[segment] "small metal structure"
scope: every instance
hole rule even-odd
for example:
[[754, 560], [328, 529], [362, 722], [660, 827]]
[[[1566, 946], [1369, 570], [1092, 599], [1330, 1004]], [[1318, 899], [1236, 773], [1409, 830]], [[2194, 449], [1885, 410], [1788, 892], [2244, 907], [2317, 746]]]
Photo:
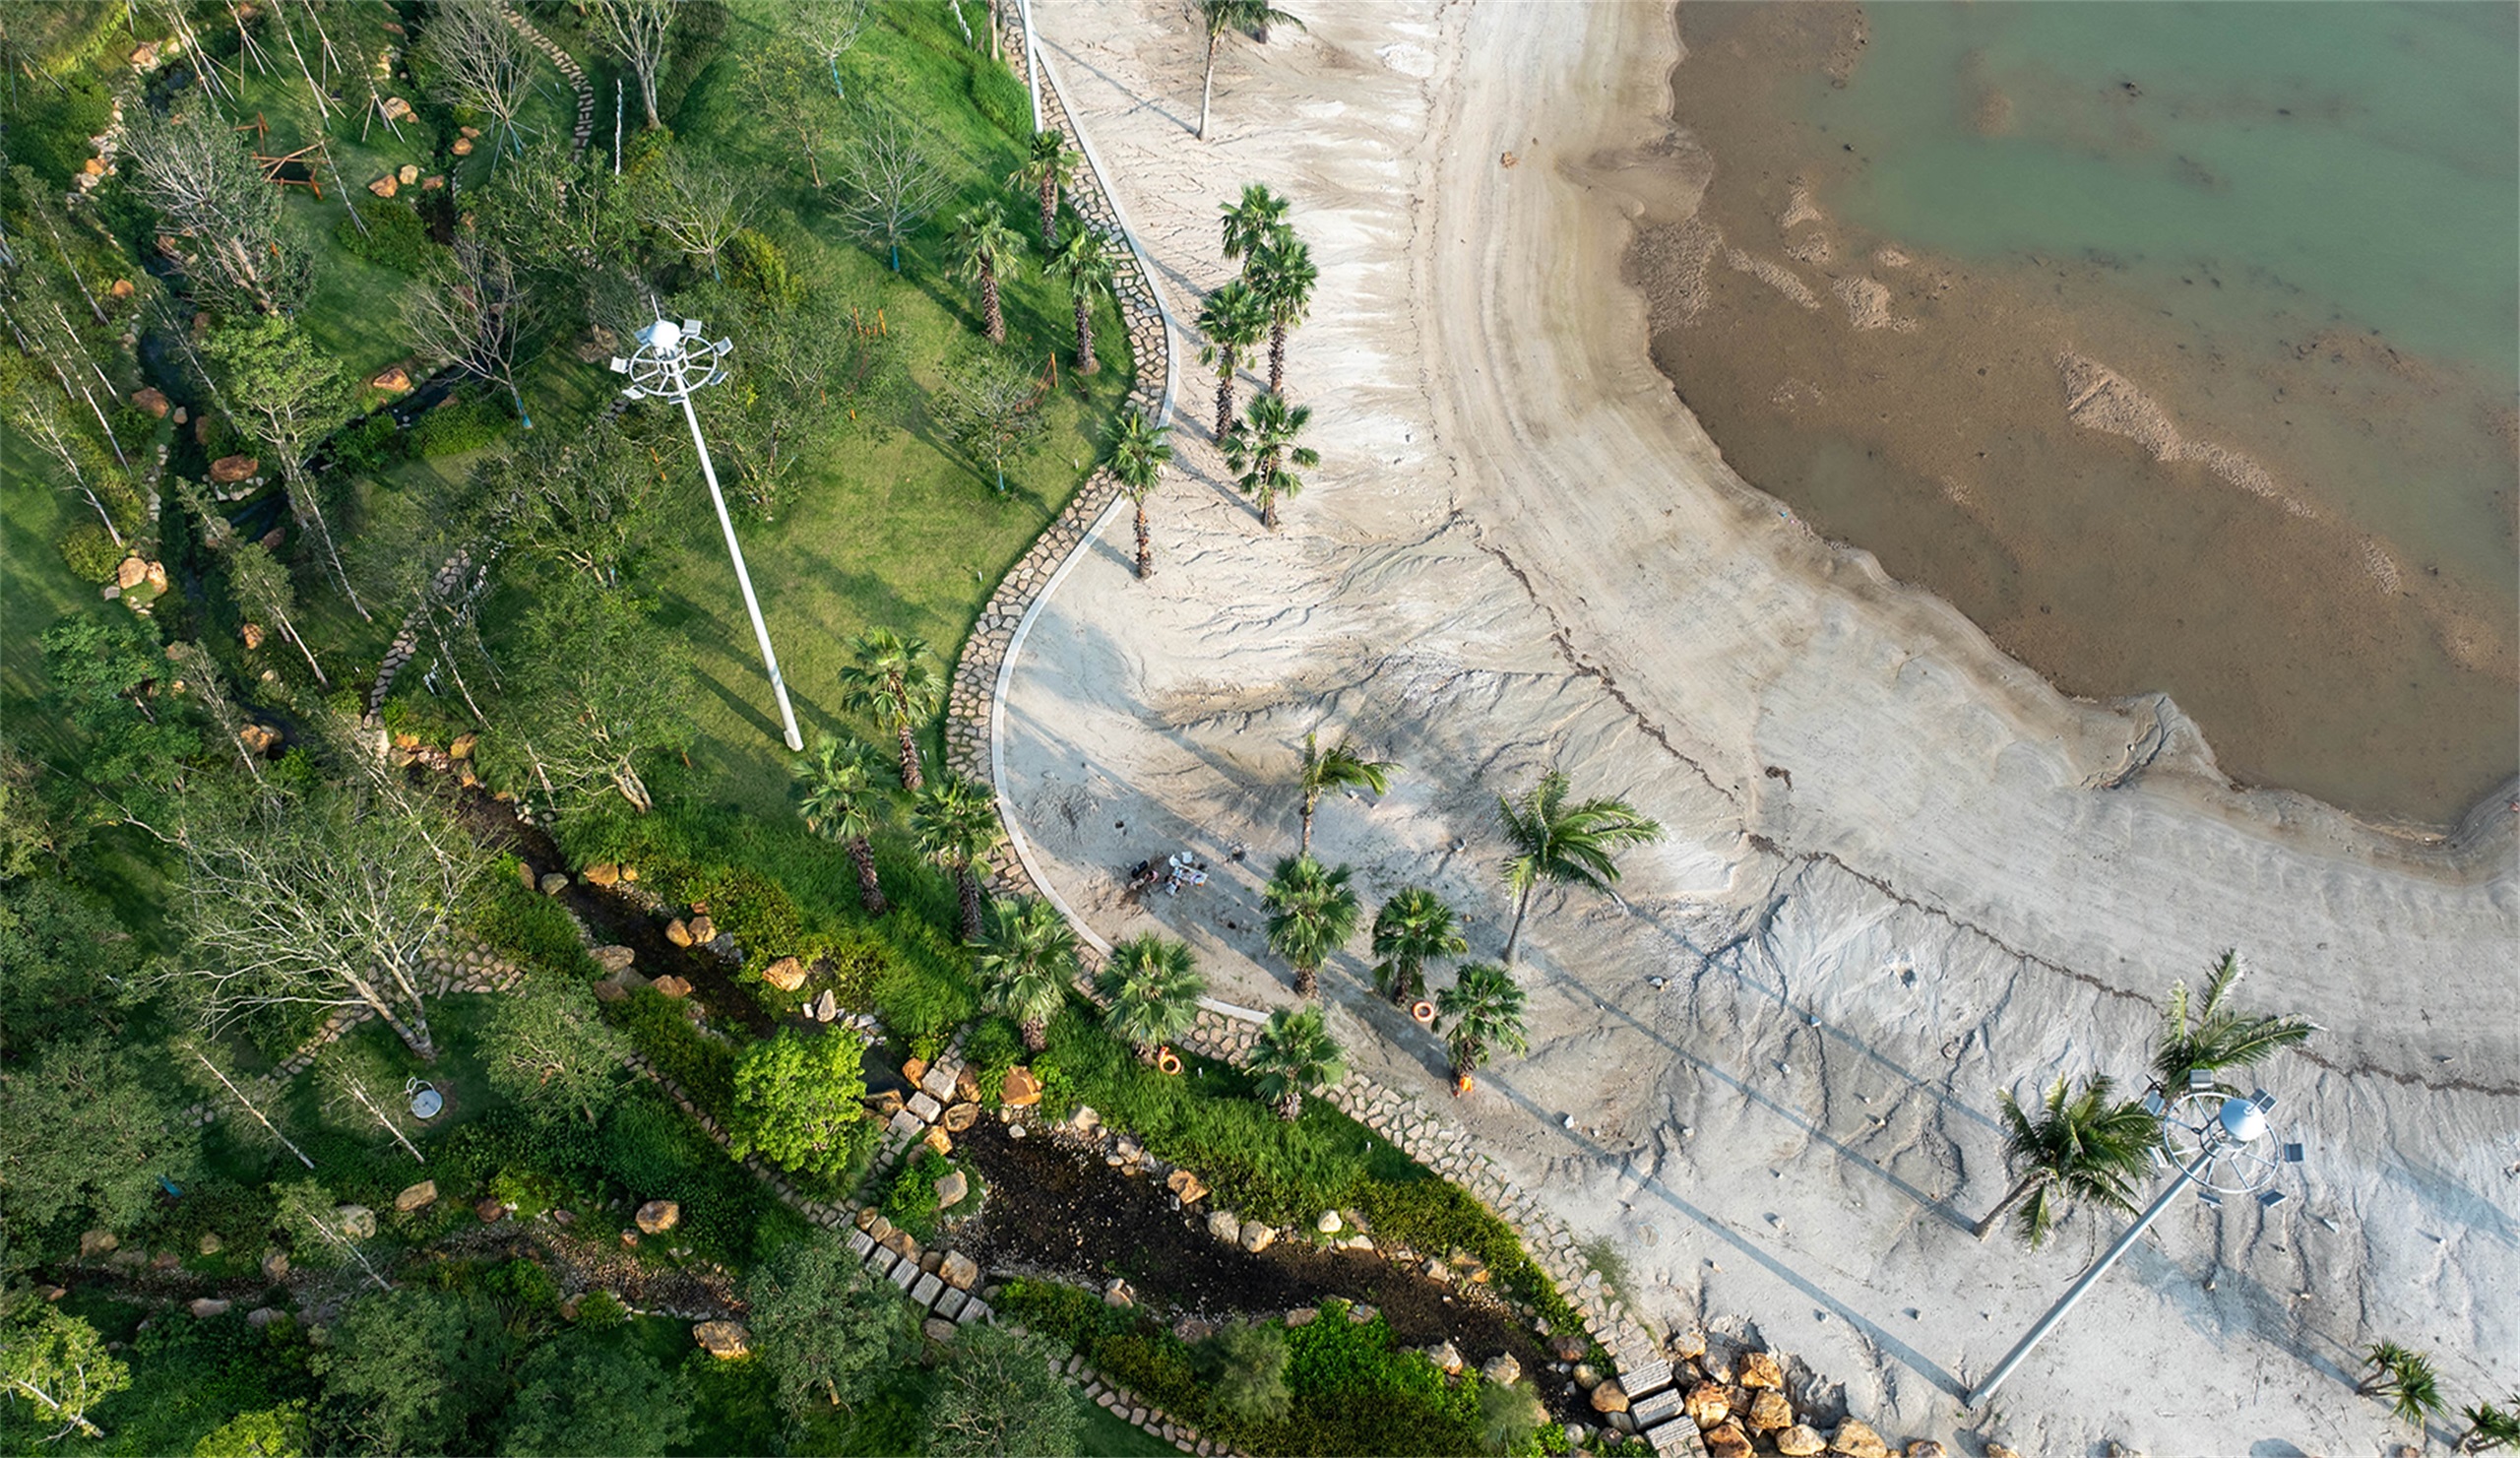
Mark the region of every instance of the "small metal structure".
[[724, 363], [732, 347], [730, 339], [706, 340], [702, 320], [686, 319], [677, 324], [661, 317], [637, 331], [639, 349], [628, 358], [616, 356], [608, 361], [611, 371], [630, 377], [621, 394], [632, 401], [653, 397], [680, 404], [693, 439], [783, 722], [785, 743], [791, 752], [802, 752], [803, 742], [691, 398], [692, 391], [721, 383], [726, 376]]
[[405, 1092], [410, 1102], [410, 1109], [413, 1117], [424, 1121], [435, 1117], [444, 1109], [444, 1097], [430, 1084], [415, 1077], [407, 1081]]

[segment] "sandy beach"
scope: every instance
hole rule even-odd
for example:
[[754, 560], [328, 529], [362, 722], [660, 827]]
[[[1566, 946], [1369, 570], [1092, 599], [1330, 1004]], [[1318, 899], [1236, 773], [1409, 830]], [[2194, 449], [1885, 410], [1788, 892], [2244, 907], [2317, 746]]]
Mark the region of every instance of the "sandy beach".
[[[1158, 925], [1193, 941], [1220, 996], [1261, 1009], [1292, 1001], [1259, 935], [1258, 882], [1295, 845], [1294, 752], [1306, 730], [1347, 731], [1406, 768], [1387, 796], [1325, 803], [1316, 850], [1354, 864], [1369, 905], [1407, 884], [1430, 885], [1464, 911], [1476, 956], [1495, 956], [1508, 919], [1493, 802], [1556, 765], [1585, 792], [1628, 794], [1670, 834], [1629, 860], [1621, 901], [1543, 895], [1524, 940], [1535, 1046], [1450, 1109], [1570, 1223], [1612, 1243], [1635, 1310], [1664, 1323], [1703, 1319], [1792, 1353], [1889, 1437], [1998, 1438], [2027, 1453], [2372, 1452], [2405, 1436], [2351, 1391], [2359, 1347], [2381, 1337], [2432, 1351], [2454, 1404], [2506, 1391], [2520, 1341], [2520, 1231], [2509, 1216], [2520, 1163], [2520, 896], [2511, 813], [2489, 805], [2452, 839], [2385, 835], [2300, 796], [2233, 790], [2174, 704], [2070, 701], [2002, 654], [1959, 612], [1821, 539], [1731, 472], [1652, 363], [1645, 299], [1622, 281], [1636, 226], [1685, 222], [1706, 182], [1665, 121], [1675, 34], [1661, 5], [1327, 5], [1220, 60], [1211, 140], [1195, 142], [1200, 45], [1177, 4], [1071, 0], [1036, 12], [1051, 67], [1181, 318], [1225, 279], [1216, 211], [1250, 181], [1284, 192], [1322, 271], [1312, 316], [1290, 349], [1289, 385], [1325, 459], [1272, 535], [1232, 490], [1198, 421], [1212, 378], [1184, 339], [1179, 469], [1153, 505], [1158, 576], [1132, 579], [1124, 514], [1058, 583], [1016, 654], [998, 726], [1001, 784], [1038, 875], [1104, 938]], [[2078, 1215], [2043, 1252], [1967, 1232], [2003, 1191], [1996, 1095], [2097, 1070], [2139, 1084], [2163, 992], [2235, 946], [2251, 969], [2242, 1000], [2320, 1022], [2311, 1049], [2261, 1070], [2311, 1160], [2283, 1208], [2178, 1206], [2010, 1384], [1992, 1421], [1964, 1412], [1959, 1397], [2122, 1224]], [[1372, 994], [1359, 940], [1321, 980], [1352, 1060], [1392, 1084], [1441, 1098], [1441, 1050]], [[1183, 847], [1218, 863], [1210, 887], [1124, 906], [1118, 868]]]

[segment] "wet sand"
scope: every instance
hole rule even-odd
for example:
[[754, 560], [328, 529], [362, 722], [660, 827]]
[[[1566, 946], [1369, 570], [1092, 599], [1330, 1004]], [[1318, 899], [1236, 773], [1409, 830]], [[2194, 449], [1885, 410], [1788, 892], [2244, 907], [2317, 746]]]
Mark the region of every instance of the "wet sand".
[[[2053, 258], [1969, 266], [1859, 231], [1827, 211], [1831, 188], [1864, 166], [1860, 145], [1790, 116], [1784, 93], [1815, 72], [1845, 80], [1860, 65], [1865, 24], [1857, 6], [1682, 6], [1671, 98], [1680, 135], [1669, 165], [1706, 191], [1688, 216], [1645, 220], [1627, 267], [1649, 300], [1654, 358], [1736, 471], [1828, 537], [1870, 550], [1889, 574], [1949, 600], [2002, 649], [2067, 693], [2094, 700], [2164, 691], [2198, 725], [2221, 769], [2240, 784], [2295, 789], [2375, 821], [2448, 826], [2520, 770], [2520, 683], [2510, 578], [2516, 547], [2512, 411], [2474, 370], [2413, 357], [2375, 337], [2303, 318], [2297, 339], [2239, 342], [2134, 297], [2112, 260]], [[2453, 474], [2499, 482], [2492, 505], [2462, 525], [2465, 559], [2392, 546], [2339, 506], [2338, 473], [2383, 481]], [[1972, 101], [1982, 131], [2014, 126], [2013, 99], [1991, 90]]]

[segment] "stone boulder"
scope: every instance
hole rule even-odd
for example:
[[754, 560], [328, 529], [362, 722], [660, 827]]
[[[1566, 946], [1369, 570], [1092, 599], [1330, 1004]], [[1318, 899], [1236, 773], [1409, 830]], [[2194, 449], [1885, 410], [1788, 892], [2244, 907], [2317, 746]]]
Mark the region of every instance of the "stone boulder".
[[411, 387], [411, 381], [407, 369], [401, 365], [393, 365], [371, 377], [367, 383], [370, 388], [396, 394], [408, 392]]
[[930, 1127], [920, 1142], [941, 1157], [950, 1157], [954, 1147], [951, 1135], [945, 1128], [940, 1125]]
[[1753, 1451], [1749, 1438], [1737, 1423], [1727, 1422], [1703, 1433], [1704, 1446], [1710, 1458], [1751, 1458]]
[[1732, 1352], [1722, 1346], [1710, 1345], [1699, 1357], [1698, 1365], [1710, 1381], [1729, 1386], [1734, 1383], [1737, 1372], [1736, 1359]]
[[400, 189], [400, 185], [396, 176], [390, 173], [369, 183], [368, 190], [379, 198], [390, 199], [396, 196]]
[[1166, 1178], [1166, 1187], [1184, 1208], [1196, 1203], [1208, 1193], [1207, 1188], [1195, 1173], [1186, 1170], [1175, 1170]]
[[241, 455], [232, 455], [215, 460], [210, 467], [211, 479], [218, 484], [231, 484], [253, 477], [260, 470], [259, 458]]
[[389, 95], [382, 104], [382, 114], [389, 120], [398, 122], [410, 117], [413, 113], [412, 108], [406, 98], [396, 95]]
[[1747, 1416], [1747, 1427], [1754, 1433], [1766, 1433], [1794, 1426], [1796, 1419], [1790, 1403], [1780, 1392], [1772, 1389], [1759, 1389], [1754, 1393]]
[[1220, 1209], [1212, 1211], [1208, 1218], [1207, 1227], [1210, 1234], [1214, 1238], [1227, 1243], [1238, 1243], [1241, 1237], [1241, 1228], [1237, 1217], [1231, 1212]]
[[1135, 1306], [1134, 1289], [1122, 1278], [1114, 1277], [1106, 1285], [1102, 1298], [1105, 1303], [1118, 1309], [1129, 1309]]
[[809, 1014], [816, 1022], [827, 1024], [836, 1021], [839, 1015], [839, 1008], [833, 988], [825, 987], [811, 1003]]
[[1448, 1376], [1460, 1373], [1468, 1364], [1455, 1346], [1448, 1340], [1426, 1349], [1425, 1354], [1432, 1363]]
[[748, 1329], [740, 1323], [728, 1320], [711, 1320], [696, 1324], [693, 1328], [694, 1339], [700, 1348], [719, 1360], [729, 1360], [746, 1356], [750, 1351]]
[[261, 1272], [267, 1281], [278, 1283], [289, 1274], [291, 1267], [289, 1255], [275, 1248], [266, 1252], [260, 1263]]
[[705, 914], [693, 916], [687, 923], [687, 930], [693, 944], [706, 944], [715, 940], [719, 933], [711, 918]]
[[398, 1212], [409, 1213], [424, 1208], [434, 1202], [439, 1196], [433, 1179], [418, 1182], [409, 1186], [399, 1192], [395, 1200], [395, 1207]]
[[118, 1237], [110, 1232], [100, 1229], [93, 1229], [82, 1234], [79, 1248], [81, 1259], [92, 1259], [109, 1254], [118, 1248], [119, 1242]]
[[1603, 1373], [1595, 1366], [1587, 1363], [1578, 1363], [1572, 1369], [1571, 1378], [1579, 1388], [1588, 1392], [1603, 1381]]
[[539, 889], [546, 896], [557, 897], [569, 887], [570, 879], [565, 873], [554, 871], [546, 873], [540, 878]]
[[397, 176], [400, 183], [407, 186], [418, 182], [420, 170], [416, 163], [405, 163], [398, 169]]
[[764, 972], [764, 980], [771, 985], [783, 991], [795, 991], [801, 987], [807, 977], [806, 969], [799, 959], [791, 955], [780, 957], [768, 965]]
[[1941, 1442], [1931, 1439], [1918, 1439], [1911, 1442], [1906, 1450], [1907, 1458], [1949, 1458], [1948, 1449]]
[[266, 631], [259, 625], [249, 621], [240, 625], [240, 638], [249, 652], [259, 650], [266, 638]]
[[454, 156], [465, 157], [472, 155], [475, 148], [475, 142], [470, 137], [458, 137], [451, 145], [450, 149]]
[[1509, 1386], [1520, 1380], [1522, 1369], [1519, 1361], [1510, 1354], [1501, 1354], [1482, 1364], [1481, 1375], [1486, 1382], [1501, 1386]]
[[1796, 1425], [1778, 1432], [1773, 1439], [1778, 1452], [1786, 1458], [1814, 1458], [1825, 1451], [1826, 1442], [1815, 1429], [1803, 1425]]
[[171, 403], [163, 393], [152, 387], [145, 387], [134, 392], [130, 398], [132, 405], [157, 418], [165, 418], [171, 408]]
[[1604, 1380], [1592, 1389], [1589, 1400], [1593, 1411], [1606, 1414], [1626, 1412], [1629, 1406], [1629, 1400], [1620, 1383], [1614, 1380]]
[[693, 939], [685, 921], [680, 919], [673, 919], [668, 921], [664, 931], [665, 938], [671, 945], [687, 948], [693, 944]]
[[670, 999], [688, 998], [693, 989], [692, 984], [686, 980], [674, 974], [656, 979], [652, 985], [660, 994]]
[[1336, 1210], [1325, 1210], [1317, 1218], [1315, 1228], [1318, 1233], [1325, 1235], [1337, 1235], [1343, 1230], [1343, 1222]]
[[581, 876], [587, 883], [599, 887], [608, 888], [617, 884], [620, 880], [619, 865], [611, 862], [598, 862], [582, 868]]
[[1786, 1384], [1781, 1364], [1774, 1354], [1762, 1350], [1743, 1353], [1740, 1366], [1739, 1385], [1753, 1389], [1780, 1389]]
[[1701, 1429], [1710, 1428], [1726, 1421], [1731, 1415], [1730, 1404], [1723, 1387], [1713, 1382], [1700, 1382], [1690, 1389], [1682, 1398], [1682, 1413]]
[[373, 1210], [363, 1205], [346, 1204], [337, 1207], [336, 1215], [344, 1235], [349, 1239], [366, 1239], [374, 1236], [377, 1229], [376, 1218]]
[[224, 1314], [231, 1308], [231, 1302], [225, 1299], [208, 1298], [198, 1298], [188, 1303], [188, 1309], [195, 1318], [208, 1319]]
[[2014, 1449], [2003, 1443], [1990, 1441], [1984, 1445], [1984, 1458], [2021, 1458], [2020, 1454]]
[[923, 1336], [930, 1342], [942, 1345], [954, 1342], [959, 1329], [955, 1322], [945, 1318], [931, 1315], [923, 1320], [921, 1328]]
[[216, 1255], [223, 1249], [223, 1239], [214, 1232], [205, 1232], [200, 1237], [198, 1243], [199, 1253], [204, 1256]]
[[936, 1273], [946, 1285], [960, 1291], [970, 1291], [979, 1280], [981, 1273], [975, 1261], [958, 1251], [947, 1251], [942, 1257]]
[[253, 1309], [247, 1313], [245, 1319], [248, 1325], [258, 1329], [267, 1327], [283, 1317], [284, 1313], [281, 1309], [269, 1306], [261, 1306]]
[[660, 1235], [674, 1228], [679, 1222], [680, 1210], [677, 1201], [657, 1199], [643, 1203], [634, 1214], [635, 1223], [645, 1235]]
[[1068, 1119], [1068, 1126], [1077, 1133], [1087, 1133], [1099, 1126], [1101, 1119], [1100, 1113], [1089, 1105], [1080, 1104]]
[[117, 566], [115, 586], [126, 591], [137, 589], [148, 577], [148, 562], [137, 556], [130, 556], [123, 559]]
[[152, 561], [146, 564], [144, 572], [145, 581], [153, 591], [161, 595], [169, 590], [169, 580], [163, 562]]
[[607, 979], [594, 983], [593, 991], [599, 1002], [616, 1003], [627, 1000], [629, 990], [622, 983]]
[[1676, 1332], [1670, 1338], [1667, 1348], [1670, 1357], [1675, 1363], [1692, 1360], [1702, 1356], [1706, 1349], [1706, 1340], [1701, 1328], [1689, 1327]]
[[1018, 1065], [1009, 1069], [1002, 1084], [1001, 1103], [1008, 1108], [1023, 1108], [1038, 1105], [1041, 1096], [1040, 1087], [1029, 1068]]
[[1849, 1419], [1839, 1425], [1828, 1445], [1828, 1451], [1846, 1458], [1888, 1458], [1889, 1449], [1877, 1431], [1859, 1420]]
[[486, 1196], [475, 1204], [473, 1208], [477, 1219], [484, 1224], [494, 1224], [504, 1220], [508, 1212], [505, 1203], [494, 1196]]
[[1269, 1225], [1257, 1223], [1243, 1225], [1240, 1235], [1240, 1246], [1247, 1252], [1258, 1253], [1267, 1249], [1278, 1237], [1278, 1232]]
[[259, 756], [267, 756], [275, 745], [281, 742], [279, 732], [265, 726], [249, 722], [238, 729], [238, 738], [249, 753]]
[[1548, 1346], [1550, 1353], [1557, 1361], [1570, 1363], [1582, 1361], [1588, 1350], [1588, 1344], [1581, 1335], [1570, 1333], [1559, 1333], [1549, 1337]]
[[968, 1177], [964, 1172], [958, 1170], [950, 1173], [937, 1182], [936, 1189], [937, 1207], [940, 1211], [951, 1208], [968, 1197], [970, 1190]]
[[619, 974], [635, 965], [636, 953], [634, 948], [620, 945], [603, 945], [593, 948], [592, 957], [606, 974]]
[[943, 1127], [951, 1133], [963, 1133], [972, 1127], [977, 1120], [980, 1111], [977, 1104], [960, 1103], [943, 1109], [942, 1120]]

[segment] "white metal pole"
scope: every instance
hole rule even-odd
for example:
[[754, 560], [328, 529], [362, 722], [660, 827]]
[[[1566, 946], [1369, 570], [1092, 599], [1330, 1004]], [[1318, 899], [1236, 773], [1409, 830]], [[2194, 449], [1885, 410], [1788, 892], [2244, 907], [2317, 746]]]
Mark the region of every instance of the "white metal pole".
[[699, 455], [705, 479], [725, 538], [741, 592], [782, 717], [787, 747], [792, 752], [802, 752], [803, 743], [736, 537], [691, 399], [679, 356], [666, 364], [674, 379], [677, 392]]
[[1017, 10], [1023, 32], [1028, 91], [1031, 96], [1034, 129], [1037, 134], [1044, 129], [1040, 92], [1042, 84], [1039, 51], [1030, 9], [1030, 0], [1017, 0]]

